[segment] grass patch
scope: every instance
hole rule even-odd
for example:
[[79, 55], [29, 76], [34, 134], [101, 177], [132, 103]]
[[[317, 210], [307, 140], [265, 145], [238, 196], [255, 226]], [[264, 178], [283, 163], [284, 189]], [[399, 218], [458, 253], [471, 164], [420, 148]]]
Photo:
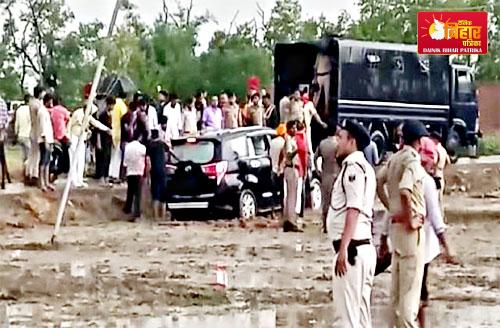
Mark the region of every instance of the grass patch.
[[479, 152], [480, 156], [499, 155], [500, 155], [500, 135], [485, 135], [479, 142]]

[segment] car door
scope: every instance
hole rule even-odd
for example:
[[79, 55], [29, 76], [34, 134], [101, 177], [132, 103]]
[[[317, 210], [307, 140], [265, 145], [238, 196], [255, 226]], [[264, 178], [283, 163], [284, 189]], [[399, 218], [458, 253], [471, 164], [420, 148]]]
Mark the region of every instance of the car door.
[[270, 154], [269, 155], [270, 145], [268, 134], [262, 133], [258, 134], [250, 135], [247, 137], [250, 151], [251, 159], [249, 164], [252, 175], [257, 178], [257, 182], [254, 192], [260, 207], [263, 209], [267, 209], [274, 207], [272, 189], [272, 168]]

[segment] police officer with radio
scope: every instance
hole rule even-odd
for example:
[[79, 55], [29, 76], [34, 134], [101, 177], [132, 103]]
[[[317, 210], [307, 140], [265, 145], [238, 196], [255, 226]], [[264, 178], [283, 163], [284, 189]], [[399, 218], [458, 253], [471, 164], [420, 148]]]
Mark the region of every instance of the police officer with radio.
[[333, 291], [333, 301], [334, 327], [371, 327], [370, 299], [377, 257], [375, 248], [371, 242], [373, 210], [376, 188], [375, 172], [364, 156], [362, 151], [371, 142], [367, 130], [357, 122], [347, 121], [339, 132], [338, 145], [336, 156], [337, 160], [342, 166], [333, 187], [327, 220], [328, 234], [333, 243], [336, 254], [334, 258]]

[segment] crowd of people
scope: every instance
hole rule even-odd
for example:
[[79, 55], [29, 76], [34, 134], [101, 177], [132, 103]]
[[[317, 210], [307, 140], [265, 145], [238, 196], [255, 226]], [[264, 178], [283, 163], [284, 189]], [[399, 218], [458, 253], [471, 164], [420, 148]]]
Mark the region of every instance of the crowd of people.
[[90, 88], [86, 85], [83, 104], [70, 113], [56, 94], [37, 86], [32, 95], [25, 95], [24, 104], [17, 109], [15, 117], [15, 131], [17, 143], [22, 150], [25, 180], [26, 185], [38, 186], [44, 192], [55, 190], [53, 183], [60, 174], [67, 173], [74, 187], [79, 188], [88, 187], [85, 176], [90, 152], [95, 162], [95, 177], [104, 185], [111, 186], [128, 181], [128, 190], [125, 211], [138, 218], [141, 214], [140, 202], [143, 178], [137, 178], [141, 170], [151, 171], [151, 191], [154, 201], [155, 215], [161, 216], [164, 211], [164, 199], [166, 180], [164, 171], [165, 161], [172, 140], [184, 136], [192, 136], [205, 132], [249, 126], [266, 126], [275, 128], [279, 122], [279, 114], [272, 102], [269, 94], [264, 90], [250, 92], [246, 100], [240, 100], [231, 92], [223, 92], [217, 96], [208, 97], [207, 93], [201, 91], [182, 102], [176, 94], [161, 90], [156, 101], [144, 94], [137, 93], [132, 96], [122, 93], [90, 104], [91, 111], [88, 122], [84, 122]]

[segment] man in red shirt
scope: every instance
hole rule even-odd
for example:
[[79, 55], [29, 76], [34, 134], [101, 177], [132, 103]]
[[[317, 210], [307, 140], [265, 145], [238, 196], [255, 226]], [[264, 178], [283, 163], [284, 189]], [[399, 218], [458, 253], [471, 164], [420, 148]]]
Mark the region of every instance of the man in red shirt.
[[305, 181], [307, 176], [308, 166], [308, 152], [307, 135], [306, 131], [305, 126], [301, 121], [297, 125], [297, 132], [295, 136], [297, 145], [297, 152], [299, 159], [299, 170], [298, 195], [297, 199], [296, 212], [302, 219], [304, 215], [305, 201]]
[[60, 173], [69, 173], [69, 139], [67, 131], [67, 125], [70, 119], [70, 112], [61, 104], [60, 97], [56, 96], [53, 101], [54, 106], [49, 109], [54, 135], [55, 144], [53, 154], [55, 166], [52, 172], [54, 181]]

